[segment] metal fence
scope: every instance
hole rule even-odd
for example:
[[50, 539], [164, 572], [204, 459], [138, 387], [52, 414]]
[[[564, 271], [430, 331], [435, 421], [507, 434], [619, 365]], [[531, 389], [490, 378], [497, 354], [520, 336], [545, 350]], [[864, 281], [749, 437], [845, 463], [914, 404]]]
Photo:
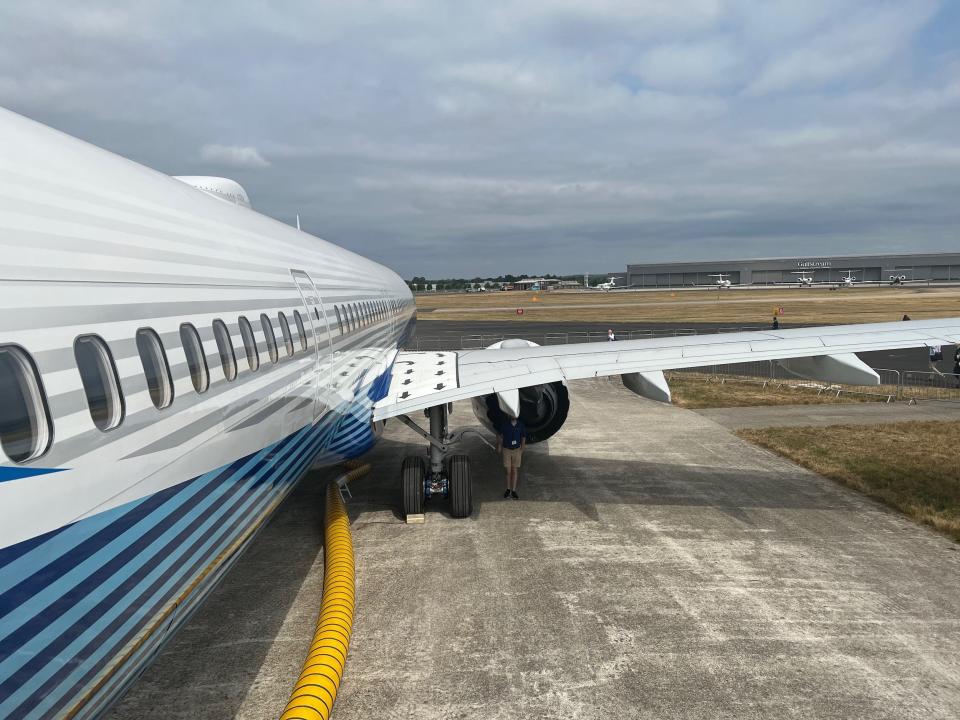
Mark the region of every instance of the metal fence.
[[893, 400], [913, 402], [924, 400], [960, 401], [960, 380], [958, 376], [931, 371], [901, 371], [893, 369], [874, 368], [880, 378], [880, 386], [859, 386], [819, 383], [801, 379], [785, 370], [774, 361], [756, 361], [726, 365], [718, 365], [679, 369], [670, 372], [702, 376], [723, 381], [728, 379], [742, 380], [751, 382], [800, 385], [821, 393], [869, 395], [885, 398], [888, 402]]

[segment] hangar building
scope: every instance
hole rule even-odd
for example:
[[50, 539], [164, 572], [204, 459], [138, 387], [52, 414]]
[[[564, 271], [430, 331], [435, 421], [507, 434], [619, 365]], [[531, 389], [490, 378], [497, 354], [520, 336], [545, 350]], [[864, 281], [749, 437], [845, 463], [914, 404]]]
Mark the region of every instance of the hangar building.
[[625, 272], [612, 273], [617, 279], [617, 285], [636, 287], [688, 287], [694, 285], [714, 285], [717, 278], [709, 276], [724, 273], [733, 285], [751, 285], [796, 282], [798, 277], [794, 272], [803, 271], [817, 282], [839, 282], [848, 271], [853, 271], [856, 280], [862, 282], [889, 282], [891, 276], [903, 276], [908, 280], [953, 281], [960, 282], [960, 253], [795, 257], [644, 264], [628, 264]]

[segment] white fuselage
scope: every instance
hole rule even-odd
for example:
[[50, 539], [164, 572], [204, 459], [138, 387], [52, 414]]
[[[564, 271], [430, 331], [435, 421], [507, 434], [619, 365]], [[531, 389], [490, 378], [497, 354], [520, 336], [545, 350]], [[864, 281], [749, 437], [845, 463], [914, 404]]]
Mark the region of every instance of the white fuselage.
[[[415, 321], [412, 297], [403, 280], [383, 266], [262, 215], [6, 111], [0, 110], [0, 308], [0, 345], [32, 360], [43, 398], [51, 439], [29, 460], [17, 462], [0, 452], [0, 717], [47, 717], [69, 712], [91, 717], [102, 710], [189, 612], [309, 466], [359, 455], [375, 441], [372, 406], [389, 381], [393, 359]], [[93, 335], [109, 350], [119, 383], [120, 422], [105, 431], [95, 424], [89, 388], [81, 381], [75, 342]], [[139, 337], [158, 337], [168, 370], [163, 388], [151, 387]], [[206, 370], [187, 360], [185, 326], [192, 326], [200, 340]], [[215, 322], [226, 327], [234, 359], [214, 337]]]

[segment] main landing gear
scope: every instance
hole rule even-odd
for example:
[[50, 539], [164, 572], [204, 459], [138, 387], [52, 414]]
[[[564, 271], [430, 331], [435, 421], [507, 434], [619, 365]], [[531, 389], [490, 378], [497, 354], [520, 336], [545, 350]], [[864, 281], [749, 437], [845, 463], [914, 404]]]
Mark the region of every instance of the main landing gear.
[[445, 404], [429, 408], [427, 415], [429, 419], [429, 433], [405, 415], [398, 418], [429, 442], [429, 458], [417, 455], [404, 457], [401, 472], [401, 499], [403, 512], [405, 517], [422, 513], [425, 500], [435, 496], [441, 496], [450, 500], [451, 515], [456, 518], [470, 517], [472, 510], [472, 487], [469, 458], [465, 455], [450, 454], [450, 446], [458, 440], [448, 432], [449, 406]]

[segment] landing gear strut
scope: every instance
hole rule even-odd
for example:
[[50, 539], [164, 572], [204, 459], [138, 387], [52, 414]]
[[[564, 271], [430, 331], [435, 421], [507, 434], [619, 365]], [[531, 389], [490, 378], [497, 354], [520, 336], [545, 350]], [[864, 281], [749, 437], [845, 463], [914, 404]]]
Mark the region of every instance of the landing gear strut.
[[423, 513], [424, 500], [438, 495], [449, 499], [451, 504], [451, 515], [456, 518], [470, 517], [472, 510], [472, 487], [469, 458], [465, 455], [450, 454], [450, 446], [456, 439], [448, 432], [449, 406], [445, 404], [432, 407], [426, 412], [429, 418], [429, 432], [424, 430], [406, 415], [398, 418], [430, 443], [428, 463], [423, 456], [408, 456], [403, 460], [401, 476], [401, 499], [404, 516]]

